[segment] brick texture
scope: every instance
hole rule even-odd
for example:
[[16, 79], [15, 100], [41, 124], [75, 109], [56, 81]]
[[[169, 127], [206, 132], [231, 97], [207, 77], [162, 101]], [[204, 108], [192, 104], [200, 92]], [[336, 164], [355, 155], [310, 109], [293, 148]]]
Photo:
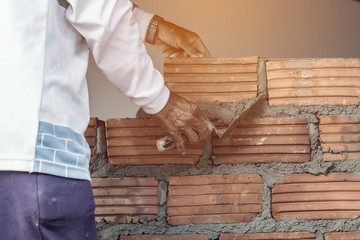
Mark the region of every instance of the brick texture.
[[269, 97], [269, 106], [286, 105], [356, 105], [360, 103], [360, 59], [292, 59], [294, 60], [273, 61], [266, 62]]
[[204, 235], [137, 235], [135, 236], [120, 236], [120, 239], [118, 240], [207, 240], [207, 237]]
[[338, 232], [334, 233], [325, 233], [324, 238], [326, 240], [360, 240], [360, 232]]
[[216, 157], [215, 162], [218, 164], [255, 163], [274, 162], [305, 162], [310, 160], [310, 143], [306, 120], [296, 118], [274, 117], [268, 117], [264, 118], [251, 118], [245, 119], [239, 127], [233, 131], [231, 135], [225, 138], [220, 138], [214, 135], [213, 139], [214, 153]]
[[278, 220], [295, 219], [353, 219], [360, 216], [360, 175], [353, 173], [329, 173], [331, 174], [317, 176], [309, 174], [298, 174], [285, 176], [280, 182], [276, 183], [272, 191], [272, 211], [274, 218]]
[[314, 234], [309, 232], [301, 232], [285, 233], [278, 232], [274, 233], [259, 233], [239, 234], [221, 234], [220, 239], [221, 240], [315, 240], [316, 238]]
[[109, 119], [105, 121], [106, 131], [106, 138], [107, 144], [108, 162], [111, 164], [128, 164], [132, 165], [159, 164], [196, 164], [199, 160], [202, 154], [202, 148], [201, 144], [192, 145], [190, 144], [186, 144], [187, 150], [187, 155], [182, 155], [174, 148], [164, 152], [158, 152], [156, 145], [156, 139], [168, 135], [153, 119]]
[[213, 102], [217, 101], [224, 102], [236, 102], [245, 99], [256, 97], [257, 93], [258, 67], [258, 57], [247, 57], [245, 58], [189, 58], [185, 59], [181, 58], [166, 58], [164, 62], [164, 77], [166, 84], [170, 90], [175, 92], [186, 98], [195, 102]]
[[261, 210], [262, 202], [261, 196], [262, 192], [262, 179], [259, 175], [253, 174], [232, 174], [230, 175], [209, 175], [178, 177], [173, 177], [170, 181], [168, 194], [168, 221], [170, 225], [192, 223], [224, 223], [247, 222], [251, 222], [253, 217], [257, 215]]
[[324, 160], [327, 161], [343, 160], [354, 159], [360, 160], [360, 116], [324, 116], [320, 118], [320, 132], [321, 144], [323, 151]]
[[95, 199], [96, 208], [95, 211], [95, 216], [98, 221], [104, 219], [108, 222], [130, 223], [134, 223], [153, 220], [156, 216], [158, 212], [158, 180], [154, 178], [92, 178], [92, 186]]
[[92, 117], [89, 122], [88, 127], [85, 132], [84, 135], [90, 147], [91, 151], [91, 156], [93, 156], [94, 146], [95, 148], [95, 142], [96, 130], [95, 128], [98, 121], [98, 118], [94, 117]]

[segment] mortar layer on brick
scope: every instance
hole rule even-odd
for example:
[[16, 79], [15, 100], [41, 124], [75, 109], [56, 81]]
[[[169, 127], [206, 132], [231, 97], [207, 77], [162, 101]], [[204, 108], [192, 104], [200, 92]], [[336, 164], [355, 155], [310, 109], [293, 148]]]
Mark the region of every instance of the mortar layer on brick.
[[356, 105], [360, 103], [360, 59], [291, 59], [293, 60], [269, 61], [266, 63], [268, 84], [269, 102], [269, 106], [286, 105]]
[[243, 58], [189, 58], [185, 59], [181, 58], [166, 58], [164, 62], [164, 76], [165, 82], [171, 91], [175, 92], [186, 98], [195, 102], [235, 102], [246, 99], [256, 97], [257, 93], [258, 67], [259, 57], [247, 57]]
[[325, 233], [324, 238], [326, 240], [360, 240], [360, 232], [338, 232], [334, 233]]
[[320, 127], [319, 125], [320, 132], [321, 144], [323, 151], [324, 161], [347, 160], [360, 160], [360, 116], [321, 116], [320, 119]]
[[301, 232], [285, 233], [278, 232], [274, 233], [259, 233], [239, 234], [221, 234], [220, 236], [220, 240], [296, 240], [315, 240], [315, 234], [308, 232]]
[[88, 143], [91, 150], [91, 157], [93, 156], [95, 144], [96, 130], [95, 128], [98, 121], [98, 118], [94, 117], [91, 117], [89, 122], [88, 127], [85, 132], [84, 135], [86, 139], [87, 143]]
[[178, 177], [173, 177], [170, 181], [168, 195], [168, 222], [172, 225], [190, 223], [224, 223], [247, 222], [251, 222], [253, 217], [261, 211], [262, 201], [261, 197], [262, 193], [262, 179], [259, 175], [253, 174], [231, 174], [229, 175], [209, 175]]
[[[282, 117], [266, 117], [264, 118], [248, 118], [244, 120], [238, 128], [233, 131], [231, 135], [225, 138], [219, 138], [214, 134], [213, 140], [215, 159], [215, 163], [220, 164], [251, 163], [280, 162], [305, 162], [310, 161], [310, 141], [309, 132], [307, 128], [307, 121], [303, 119]], [[217, 127], [221, 127], [219, 124]]]
[[92, 186], [95, 199], [95, 206], [96, 204], [95, 214], [96, 220], [99, 221], [103, 219], [107, 222], [132, 223], [154, 220], [158, 212], [158, 180], [154, 178], [92, 178]]
[[145, 235], [127, 236], [120, 236], [120, 239], [118, 240], [207, 240], [207, 237], [204, 235], [199, 235], [201, 234], [197, 235]]
[[106, 137], [108, 158], [108, 162], [111, 164], [131, 165], [164, 164], [196, 164], [199, 160], [202, 154], [202, 148], [201, 144], [186, 144], [187, 153], [186, 155], [182, 155], [174, 148], [164, 152], [158, 152], [156, 145], [156, 140], [169, 134], [162, 129], [153, 119], [109, 119], [105, 121], [106, 131]]
[[355, 173], [330, 173], [327, 175], [321, 175], [317, 176], [309, 174], [301, 174], [287, 175], [275, 185], [272, 191], [272, 212], [275, 219], [279, 220], [302, 219], [310, 219], [314, 220], [323, 219], [352, 219], [360, 216], [360, 175]]

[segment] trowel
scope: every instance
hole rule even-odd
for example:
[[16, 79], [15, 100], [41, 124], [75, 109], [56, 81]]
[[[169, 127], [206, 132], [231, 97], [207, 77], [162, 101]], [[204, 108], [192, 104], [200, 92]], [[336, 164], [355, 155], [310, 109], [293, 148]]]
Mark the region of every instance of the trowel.
[[[227, 128], [223, 129], [218, 129], [214, 126], [212, 122], [208, 122], [218, 137], [223, 138], [230, 135], [242, 122], [248, 114], [254, 110], [254, 107], [257, 103], [265, 98], [265, 93], [261, 93], [255, 98], [251, 99], [249, 106], [244, 109], [230, 124]], [[156, 145], [159, 152], [163, 152], [175, 147], [175, 140], [169, 135], [156, 140]], [[207, 139], [202, 142], [203, 150], [203, 154], [201, 159], [211, 159], [214, 157], [212, 143], [212, 135], [210, 134]]]

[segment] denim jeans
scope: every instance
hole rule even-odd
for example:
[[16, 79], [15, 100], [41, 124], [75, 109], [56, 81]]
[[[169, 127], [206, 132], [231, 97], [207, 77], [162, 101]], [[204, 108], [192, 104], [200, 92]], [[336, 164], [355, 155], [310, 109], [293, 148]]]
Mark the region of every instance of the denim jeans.
[[82, 180], [70, 179], [37, 173], [13, 172], [4, 171], [0, 173], [0, 239], [5, 240], [93, 240], [97, 240], [97, 236], [94, 215], [95, 204], [90, 182]]

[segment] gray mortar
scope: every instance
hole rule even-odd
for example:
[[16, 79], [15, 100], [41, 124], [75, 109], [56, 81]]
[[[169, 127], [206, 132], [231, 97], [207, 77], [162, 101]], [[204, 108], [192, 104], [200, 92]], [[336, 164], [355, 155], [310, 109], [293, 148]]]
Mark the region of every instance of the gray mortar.
[[[97, 127], [97, 143], [91, 169], [92, 177], [155, 177], [160, 180], [159, 189], [159, 212], [155, 221], [135, 224], [120, 224], [101, 222], [97, 223], [97, 229], [103, 240], [117, 240], [120, 235], [155, 234], [204, 234], [210, 239], [219, 239], [220, 233], [245, 233], [268, 232], [288, 232], [307, 231], [315, 233], [317, 240], [324, 240], [323, 234], [327, 232], [360, 231], [360, 219], [330, 220], [305, 220], [287, 219], [279, 222], [273, 218], [271, 212], [271, 190], [275, 183], [288, 174], [307, 173], [318, 175], [333, 172], [353, 172], [360, 173], [360, 159], [330, 162], [323, 162], [323, 157], [320, 145], [318, 118], [325, 115], [360, 115], [360, 106], [289, 106], [269, 107], [266, 99], [256, 106], [257, 111], [250, 115], [258, 117], [275, 116], [290, 116], [307, 119], [311, 145], [311, 161], [304, 163], [283, 163], [277, 162], [258, 164], [250, 164], [216, 165], [210, 160], [202, 159], [197, 166], [179, 165], [122, 166], [107, 165], [104, 125], [101, 121]], [[171, 226], [167, 224], [166, 202], [167, 188], [171, 177], [176, 176], [215, 174], [231, 174], [233, 173], [260, 174], [263, 180], [262, 202], [263, 200], [262, 211], [249, 223], [221, 224], [190, 224]], [[200, 108], [212, 119], [217, 119], [221, 122], [228, 124], [239, 115], [250, 100], [246, 100], [240, 103], [219, 103], [199, 104]], [[265, 65], [264, 61], [260, 61], [259, 70], [259, 92], [266, 92], [266, 86]]]

